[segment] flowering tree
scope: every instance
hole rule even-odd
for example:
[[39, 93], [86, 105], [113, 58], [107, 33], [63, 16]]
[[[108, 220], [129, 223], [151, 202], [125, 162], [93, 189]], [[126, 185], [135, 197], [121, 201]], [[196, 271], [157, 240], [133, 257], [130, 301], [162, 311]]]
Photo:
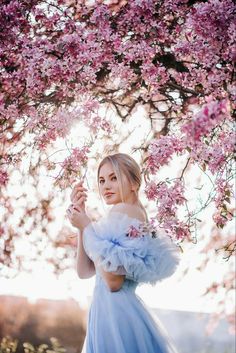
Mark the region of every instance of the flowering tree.
[[[126, 125], [140, 110], [150, 125], [150, 134], [132, 148], [140, 153], [147, 199], [155, 202], [155, 213], [153, 217], [179, 245], [196, 239], [195, 232], [208, 205], [215, 204], [211, 220], [215, 236], [205, 245], [204, 252], [215, 247], [222, 249], [229, 262], [235, 249], [235, 240], [231, 231], [222, 233], [233, 216], [232, 198], [233, 194], [234, 160], [233, 156], [235, 135], [232, 114], [235, 92], [233, 84], [235, 52], [232, 47], [235, 43], [236, 24], [234, 18], [235, 4], [230, 0], [211, 0], [207, 1], [179, 0], [88, 1], [84, 0], [2, 0], [0, 7], [0, 71], [1, 75], [0, 92], [0, 139], [1, 143], [0, 164], [1, 223], [0, 227], [1, 261], [3, 272], [8, 268], [17, 269], [27, 267], [22, 255], [16, 251], [16, 244], [22, 236], [27, 236], [34, 249], [30, 256], [31, 261], [42, 254], [42, 247], [38, 248], [37, 236], [33, 237], [34, 229], [38, 228], [38, 234], [49, 234], [50, 225], [54, 223], [53, 204], [58, 190], [67, 188], [79, 177], [83, 177], [89, 159], [97, 159], [102, 151], [94, 148], [96, 140], [105, 141], [102, 152], [115, 152], [130, 133], [120, 138], [118, 124]], [[205, 199], [198, 208], [190, 208], [186, 179], [191, 168], [196, 168], [210, 180], [211, 188]], [[55, 162], [51, 155], [57, 152], [57, 141], [66, 140], [77, 124], [87, 129], [87, 138], [76, 146], [70, 146], [60, 154], [64, 160]], [[159, 179], [159, 173], [176, 158], [180, 158], [184, 163], [173, 178]], [[219, 283], [213, 283], [207, 292], [223, 287], [226, 294], [233, 291], [232, 271]], [[40, 193], [40, 175], [56, 171], [49, 193]], [[57, 248], [66, 245], [49, 236], [44, 239], [44, 248], [49, 242]], [[31, 186], [29, 193], [34, 196], [38, 203], [33, 203], [24, 187], [26, 180]], [[48, 259], [60, 271], [65, 267], [50, 255]], [[23, 187], [15, 193], [9, 192], [16, 183]], [[184, 217], [180, 215], [181, 207], [185, 209]], [[61, 195], [59, 203], [66, 200]], [[199, 184], [190, 187], [200, 188]]]

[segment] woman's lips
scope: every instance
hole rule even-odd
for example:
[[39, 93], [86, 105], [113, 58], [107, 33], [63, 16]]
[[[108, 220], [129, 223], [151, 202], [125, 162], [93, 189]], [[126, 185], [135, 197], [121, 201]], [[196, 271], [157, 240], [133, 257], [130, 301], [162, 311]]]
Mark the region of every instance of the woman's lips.
[[113, 193], [107, 193], [106, 195], [105, 193], [105, 197], [109, 197], [115, 194]]

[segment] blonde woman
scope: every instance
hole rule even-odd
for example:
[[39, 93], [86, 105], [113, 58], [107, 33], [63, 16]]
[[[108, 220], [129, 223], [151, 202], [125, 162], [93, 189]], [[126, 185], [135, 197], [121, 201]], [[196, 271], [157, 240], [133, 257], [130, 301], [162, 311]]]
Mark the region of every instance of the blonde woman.
[[85, 205], [87, 197], [86, 190], [81, 183], [77, 184], [72, 191], [71, 198], [72, 203], [67, 211], [71, 223], [80, 230], [77, 258], [77, 270], [80, 278], [86, 279], [96, 275], [96, 283], [89, 312], [86, 337], [82, 352], [89, 353], [173, 353], [177, 352], [161, 323], [154, 318], [141, 299], [135, 294], [135, 290], [138, 285], [144, 283], [149, 283], [153, 284], [173, 274], [179, 262], [179, 257], [177, 253], [177, 247], [160, 231], [154, 232], [149, 226], [146, 212], [139, 199], [138, 193], [141, 185], [141, 173], [138, 165], [133, 158], [126, 154], [118, 153], [105, 157], [98, 166], [97, 176], [99, 187], [99, 191], [106, 204], [112, 206], [107, 216], [93, 223], [86, 214]]

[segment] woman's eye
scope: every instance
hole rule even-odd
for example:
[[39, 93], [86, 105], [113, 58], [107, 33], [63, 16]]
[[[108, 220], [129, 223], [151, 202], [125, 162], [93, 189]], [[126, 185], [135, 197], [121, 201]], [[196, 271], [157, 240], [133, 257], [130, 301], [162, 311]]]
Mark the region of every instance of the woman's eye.
[[114, 176], [110, 179], [113, 180], [117, 180], [116, 176]]
[[101, 185], [104, 181], [105, 180], [100, 180], [99, 182]]

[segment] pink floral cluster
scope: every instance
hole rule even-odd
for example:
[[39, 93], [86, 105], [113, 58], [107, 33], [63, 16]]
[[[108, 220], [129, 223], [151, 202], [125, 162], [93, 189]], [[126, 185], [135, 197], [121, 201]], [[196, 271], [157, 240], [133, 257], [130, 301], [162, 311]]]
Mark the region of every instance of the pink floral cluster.
[[185, 239], [191, 240], [191, 233], [190, 228], [188, 223], [181, 221], [176, 217], [172, 217], [163, 221], [162, 226], [165, 230], [168, 235], [172, 238], [178, 241], [182, 241]]
[[216, 209], [215, 213], [213, 215], [213, 219], [218, 228], [223, 228], [227, 222], [233, 218], [233, 215], [230, 209], [231, 198], [233, 195], [233, 186], [229, 184], [229, 182], [223, 178], [218, 178], [216, 181], [216, 195], [214, 199], [215, 203]]
[[7, 184], [9, 177], [7, 172], [3, 170], [0, 169], [0, 186], [5, 186]]
[[159, 88], [163, 86], [169, 79], [169, 75], [168, 72], [165, 67], [161, 65], [159, 66], [154, 65], [152, 62], [148, 62], [146, 59], [142, 65], [142, 76], [145, 81], [147, 85], [152, 87], [152, 91], [151, 94], [153, 95], [157, 93]]
[[[180, 31], [182, 35], [174, 46], [175, 54], [179, 59], [184, 57], [187, 61], [191, 58], [192, 64], [188, 66], [192, 69], [182, 77], [182, 84], [184, 83], [190, 87], [201, 91], [203, 87], [205, 93], [214, 95], [216, 97], [222, 96], [224, 91], [223, 82], [228, 86], [225, 90], [229, 90], [232, 77], [227, 68], [228, 63], [232, 64], [235, 60], [235, 48], [234, 50], [236, 24], [234, 19], [235, 5], [232, 0], [210, 0], [205, 2], [194, 2], [194, 5], [189, 7], [190, 11], [186, 15], [185, 24], [181, 26]], [[182, 12], [179, 18], [184, 18], [183, 6], [178, 6], [178, 10]], [[232, 99], [234, 93], [229, 91]], [[180, 82], [180, 77], [177, 76], [177, 82]], [[175, 1], [168, 1], [174, 5]]]
[[173, 185], [169, 187], [167, 182], [162, 182], [156, 183], [152, 181], [152, 182], [147, 183], [145, 190], [145, 192], [149, 200], [155, 200], [158, 202], [162, 202], [166, 209], [172, 209], [173, 213], [175, 214], [176, 209], [176, 205], [174, 204], [181, 205], [186, 201], [186, 198], [182, 195], [184, 195], [184, 186], [183, 182], [179, 179], [176, 179]]
[[[157, 101], [167, 100], [171, 111], [175, 111], [176, 116], [182, 116], [182, 104], [177, 105], [170, 93], [174, 91], [180, 94], [186, 104], [188, 98], [194, 97], [202, 103], [205, 97], [211, 95], [220, 99], [231, 96], [234, 52], [232, 48], [235, 40], [234, 4], [230, 0], [202, 2], [189, 5], [187, 1], [178, 1], [166, 0], [159, 7], [154, 0], [136, 1], [99, 1], [92, 3], [85, 1], [78, 3], [71, 1], [58, 0], [59, 6], [50, 5], [40, 6], [41, 1], [33, 2], [6, 1], [0, 10], [0, 18], [2, 31], [0, 52], [1, 66], [0, 111], [3, 118], [5, 132], [19, 119], [25, 119], [27, 128], [36, 133], [34, 138], [42, 150], [59, 136], [64, 137], [71, 128], [73, 119], [82, 118], [94, 134], [100, 130], [110, 133], [111, 129], [110, 124], [102, 118], [94, 111], [92, 115], [87, 108], [76, 117], [71, 110], [75, 103], [82, 102], [81, 97], [89, 95], [91, 100], [100, 97], [98, 105], [102, 105], [122, 95], [136, 97], [137, 102], [146, 101], [152, 107]], [[202, 113], [203, 118], [198, 117], [198, 124], [188, 126], [190, 136], [196, 139], [209, 130], [214, 108], [209, 105]], [[168, 156], [160, 156], [160, 163], [168, 162]], [[150, 163], [158, 166], [157, 158]], [[214, 14], [209, 18], [208, 13]], [[63, 11], [59, 7], [63, 4]]]
[[58, 176], [55, 181], [55, 184], [59, 185], [61, 188], [65, 188], [72, 184], [76, 181], [79, 176], [80, 179], [83, 175], [82, 176], [82, 171], [86, 166], [88, 158], [89, 148], [88, 146], [84, 146], [81, 148], [76, 148], [72, 149], [71, 155], [68, 157], [61, 163], [62, 167], [60, 174]]
[[46, 107], [37, 110], [32, 107], [26, 111], [30, 114], [31, 118], [28, 123], [28, 128], [36, 134], [35, 140], [40, 150], [45, 150], [52, 142], [56, 141], [58, 137], [63, 138], [68, 135], [71, 129], [73, 123], [77, 118], [77, 113], [74, 108], [71, 112], [64, 108], [59, 108], [56, 110], [54, 110], [54, 114], [50, 113]]
[[100, 105], [98, 101], [96, 99], [88, 98], [84, 100], [84, 102], [80, 104], [79, 108], [76, 109], [75, 112], [76, 115], [78, 120], [82, 120], [84, 123], [90, 130], [93, 135], [95, 135], [101, 130], [102, 130], [107, 133], [111, 133], [112, 132], [112, 128], [110, 122], [104, 118], [102, 118], [99, 114], [99, 109]]
[[157, 236], [157, 232], [153, 222], [151, 221], [149, 222], [143, 222], [139, 224], [138, 228], [132, 225], [128, 227], [126, 234], [127, 237], [133, 238], [137, 238], [147, 236], [151, 236], [149, 237], [156, 238]]
[[201, 141], [203, 137], [208, 135], [215, 128], [224, 122], [225, 120], [230, 118], [229, 111], [229, 106], [226, 100], [220, 101], [213, 101], [207, 104], [188, 122], [182, 126], [181, 130], [185, 135], [189, 145], [191, 146], [195, 146], [197, 142]]
[[189, 226], [183, 222], [178, 219], [177, 214], [178, 206], [182, 205], [186, 202], [186, 198], [184, 196], [184, 187], [183, 182], [179, 179], [177, 179], [172, 186], [168, 186], [167, 182], [162, 182], [156, 183], [153, 181], [147, 183], [145, 190], [148, 199], [156, 201], [157, 205], [157, 218], [161, 225], [170, 235], [176, 239], [181, 239], [190, 236]]
[[151, 172], [151, 174], [155, 174], [160, 168], [162, 166], [168, 164], [174, 154], [180, 155], [184, 150], [184, 144], [181, 139], [172, 135], [173, 136], [165, 135], [167, 136], [162, 136], [158, 139], [156, 139], [149, 144], [148, 151], [149, 155], [147, 161], [147, 170]]
[[192, 160], [192, 163], [196, 163], [201, 166], [205, 171], [207, 167], [213, 175], [219, 173], [223, 173], [227, 165], [233, 162], [235, 150], [235, 132], [225, 128], [222, 132], [221, 129], [212, 140], [208, 139], [202, 143], [197, 143], [193, 149], [192, 147], [189, 153]]

